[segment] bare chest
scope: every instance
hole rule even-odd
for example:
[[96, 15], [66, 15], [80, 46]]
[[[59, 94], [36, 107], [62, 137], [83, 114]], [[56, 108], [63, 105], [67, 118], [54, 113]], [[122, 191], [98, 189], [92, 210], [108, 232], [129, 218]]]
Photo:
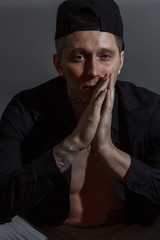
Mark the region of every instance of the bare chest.
[[119, 209], [123, 208], [123, 206], [115, 191], [115, 184], [114, 177], [111, 172], [94, 154], [89, 154], [86, 149], [77, 156], [72, 165], [71, 185], [70, 190], [70, 214], [68, 218], [65, 222], [65, 224], [78, 226], [89, 227], [98, 226], [103, 223], [106, 219], [109, 212], [115, 209]]
[[81, 152], [73, 162], [72, 167], [71, 184], [70, 193], [73, 194], [77, 193], [81, 193], [85, 191], [90, 192], [94, 192], [103, 191], [105, 192], [109, 190], [110, 192], [112, 186], [114, 185], [114, 178], [110, 170], [93, 154], [91, 154], [86, 150], [82, 151]]

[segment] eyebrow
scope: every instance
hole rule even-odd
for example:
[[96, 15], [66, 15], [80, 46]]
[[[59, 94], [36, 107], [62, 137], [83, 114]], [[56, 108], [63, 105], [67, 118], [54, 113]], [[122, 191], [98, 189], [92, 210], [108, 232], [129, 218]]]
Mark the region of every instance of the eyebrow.
[[[88, 51], [84, 48], [83, 48], [79, 47], [81, 48], [75, 48], [71, 50], [71, 54], [74, 54], [76, 52], [88, 53]], [[115, 54], [115, 50], [108, 48], [101, 48], [97, 51], [100, 52], [106, 52], [113, 55]]]

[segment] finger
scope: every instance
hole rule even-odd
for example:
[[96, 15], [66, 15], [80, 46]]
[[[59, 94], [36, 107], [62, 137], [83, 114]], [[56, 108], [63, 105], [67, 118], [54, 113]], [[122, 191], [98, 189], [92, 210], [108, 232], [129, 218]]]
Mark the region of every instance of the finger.
[[109, 83], [109, 87], [111, 96], [110, 95], [111, 99], [111, 102], [113, 105], [114, 99], [115, 85], [115, 83], [114, 74], [111, 74]]
[[91, 114], [92, 111], [92, 115], [96, 114], [100, 115], [101, 113], [102, 106], [104, 101], [106, 97], [107, 90], [110, 78], [110, 74], [106, 74], [104, 77], [99, 80], [99, 83], [97, 87], [93, 93], [92, 96], [90, 103], [88, 107], [89, 107], [88, 109]]
[[92, 98], [96, 98], [99, 94], [100, 92], [106, 89], [107, 89], [109, 82], [109, 74], [106, 74], [103, 78], [99, 78], [99, 83], [94, 91], [92, 96], [94, 97]]
[[107, 119], [111, 117], [112, 112], [114, 103], [114, 79], [112, 78], [110, 78], [109, 86], [106, 93], [105, 99], [103, 104], [101, 116], [102, 120], [107, 121]]
[[[98, 106], [99, 110], [99, 113], [103, 114], [104, 111], [109, 111], [110, 107], [111, 109], [110, 103], [111, 105], [111, 99], [110, 92], [114, 87], [114, 86], [111, 81], [112, 81], [111, 76], [112, 78], [111, 74], [106, 74], [102, 80], [100, 84], [93, 97], [91, 102], [92, 106], [94, 106], [95, 110]], [[107, 109], [103, 111], [102, 109]]]

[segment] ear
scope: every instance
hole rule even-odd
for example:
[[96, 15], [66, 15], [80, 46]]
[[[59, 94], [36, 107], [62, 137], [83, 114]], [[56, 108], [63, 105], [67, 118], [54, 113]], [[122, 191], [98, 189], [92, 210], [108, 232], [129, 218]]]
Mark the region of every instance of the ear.
[[124, 51], [121, 51], [120, 56], [120, 65], [119, 70], [121, 70], [123, 66], [124, 60]]
[[61, 62], [58, 54], [54, 54], [53, 57], [53, 62], [56, 69], [59, 74], [59, 75], [63, 77], [63, 73], [61, 67], [61, 63], [60, 65]]

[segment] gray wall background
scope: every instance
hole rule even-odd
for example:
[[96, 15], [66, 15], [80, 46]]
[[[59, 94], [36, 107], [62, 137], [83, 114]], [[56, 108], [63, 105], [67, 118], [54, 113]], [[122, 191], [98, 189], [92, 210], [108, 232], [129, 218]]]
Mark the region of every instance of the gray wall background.
[[[0, 0], [0, 117], [9, 100], [18, 92], [24, 89], [33, 87], [50, 79], [57, 75], [52, 63], [52, 56], [55, 50], [53, 41], [54, 37], [55, 22], [57, 6], [63, 1], [61, 0]], [[140, 86], [142, 86], [158, 93], [160, 93], [160, 13], [160, 0], [117, 0], [122, 13], [125, 29], [125, 33], [124, 37], [125, 41], [125, 61], [123, 69], [119, 77], [119, 80], [130, 81]]]

